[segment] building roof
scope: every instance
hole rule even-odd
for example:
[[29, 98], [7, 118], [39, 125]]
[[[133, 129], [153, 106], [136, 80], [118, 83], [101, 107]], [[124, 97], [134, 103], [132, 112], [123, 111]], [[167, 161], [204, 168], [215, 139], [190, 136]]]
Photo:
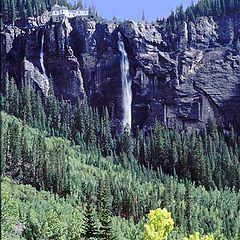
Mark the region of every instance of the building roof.
[[60, 9], [63, 10], [68, 10], [68, 7], [64, 6], [60, 6]]
[[60, 6], [56, 4], [53, 6], [52, 6], [51, 10], [59, 10]]
[[69, 10], [68, 9], [66, 6], [60, 6], [57, 4], [56, 4], [50, 9], [53, 11], [65, 10]]

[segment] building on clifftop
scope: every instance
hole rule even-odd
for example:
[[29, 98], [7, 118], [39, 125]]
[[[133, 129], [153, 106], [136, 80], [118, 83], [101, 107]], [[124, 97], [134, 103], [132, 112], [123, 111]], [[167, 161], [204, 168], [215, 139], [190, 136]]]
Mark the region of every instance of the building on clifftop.
[[55, 4], [51, 9], [51, 14], [53, 23], [54, 22], [59, 22], [66, 18], [83, 17], [87, 17], [89, 15], [89, 11], [85, 9], [81, 8], [77, 8], [76, 10], [67, 10], [69, 9], [65, 6], [60, 6], [57, 4]]

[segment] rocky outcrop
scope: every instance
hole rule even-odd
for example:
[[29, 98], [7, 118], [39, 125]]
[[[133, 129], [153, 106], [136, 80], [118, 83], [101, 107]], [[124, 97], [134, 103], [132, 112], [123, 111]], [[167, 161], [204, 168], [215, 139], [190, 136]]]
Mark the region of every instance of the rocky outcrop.
[[224, 49], [220, 48], [210, 52], [206, 52], [202, 60], [202, 66], [193, 78], [192, 78], [195, 83], [195, 85], [198, 89], [202, 89], [207, 95], [211, 97], [215, 104], [220, 107], [224, 117], [232, 122], [237, 116], [240, 121], [239, 114], [234, 114], [240, 106], [240, 55], [235, 50], [231, 49]]
[[[2, 33], [3, 48], [1, 50], [1, 55], [4, 56], [2, 70], [3, 68], [2, 80], [4, 78], [8, 70], [10, 77], [14, 77], [18, 85], [21, 85], [23, 79], [27, 82], [37, 86], [46, 96], [49, 89], [49, 78], [53, 79], [54, 90], [59, 98], [69, 99], [76, 103], [78, 98], [83, 99], [84, 97], [83, 81], [79, 63], [77, 59], [74, 55], [69, 42], [69, 36], [72, 28], [67, 19], [61, 23], [54, 25], [50, 22], [44, 25], [43, 24], [39, 25], [32, 20], [33, 23], [28, 21], [26, 24], [22, 23], [18, 26], [22, 28], [8, 26]], [[40, 60], [40, 52], [43, 51], [43, 63], [46, 69], [46, 75], [44, 75]]]
[[44, 49], [45, 55], [45, 61], [47, 68], [48, 75], [52, 77], [54, 85], [54, 90], [56, 94], [59, 98], [69, 99], [73, 102], [76, 102], [78, 98], [83, 99], [85, 94], [84, 91], [82, 74], [80, 69], [80, 65], [70, 45], [70, 34], [73, 29], [72, 29], [71, 25], [66, 18], [63, 22], [56, 24], [49, 23], [43, 31], [44, 36], [45, 35]]
[[[24, 32], [22, 30], [15, 26], [5, 26], [4, 31], [1, 32], [1, 83], [3, 84], [7, 72], [9, 72], [10, 77], [14, 76], [14, 72], [19, 72], [19, 69], [21, 69], [21, 63], [23, 59], [24, 55], [24, 48], [26, 44], [23, 38], [21, 37]], [[16, 78], [16, 81], [20, 82], [19, 78]]]
[[[98, 107], [107, 106], [112, 114], [116, 127], [121, 125], [122, 114], [121, 101], [121, 90], [119, 52], [117, 45], [117, 32], [120, 31], [123, 37], [130, 64], [130, 75], [132, 79], [133, 101], [132, 106], [133, 126], [146, 127], [152, 125], [156, 117], [170, 127], [177, 125], [185, 127], [203, 127], [210, 117], [215, 117], [221, 124], [233, 120], [233, 116], [239, 102], [237, 87], [239, 83], [238, 62], [236, 58], [232, 64], [227, 56], [232, 52], [235, 58], [240, 55], [237, 49], [238, 33], [238, 15], [230, 18], [221, 19], [221, 23], [215, 21], [210, 17], [199, 18], [196, 23], [181, 23], [178, 29], [179, 33], [175, 36], [166, 36], [157, 26], [143, 22], [136, 23], [132, 21], [127, 21], [119, 25], [112, 22], [106, 23], [99, 23], [89, 20], [74, 20], [72, 24], [73, 30], [70, 36], [74, 52], [80, 64], [84, 80], [84, 87], [93, 105]], [[223, 37], [221, 26], [228, 26], [230, 32], [229, 37]], [[223, 85], [227, 85], [227, 91], [220, 91]], [[225, 77], [227, 72], [231, 72], [231, 76]], [[211, 69], [215, 65], [215, 70]]]
[[121, 125], [122, 115], [122, 107], [121, 103], [122, 99], [121, 84], [120, 61], [119, 60], [120, 54], [118, 50], [117, 43], [116, 29], [117, 25], [113, 22], [105, 23], [97, 23], [89, 19], [79, 20], [73, 18], [72, 23], [73, 30], [71, 34], [71, 40], [74, 52], [81, 66], [81, 70], [83, 74], [84, 82], [84, 88], [89, 98], [92, 105], [100, 108], [104, 107], [108, 107], [108, 108], [113, 120], [113, 126], [117, 129], [119, 129]]
[[[133, 127], [148, 128], [157, 118], [169, 127], [179, 126], [186, 128], [196, 127], [203, 128], [210, 118], [215, 117], [220, 124], [227, 126], [229, 122], [240, 121], [240, 114], [238, 110], [240, 103], [240, 14], [230, 16], [225, 16], [215, 21], [212, 17], [200, 17], [194, 22], [182, 22], [178, 24], [176, 33], [170, 33], [157, 23], [126, 21], [119, 23], [108, 21], [97, 22], [92, 19], [77, 19], [65, 20], [61, 23], [54, 24], [50, 21], [44, 26], [35, 27], [35, 32], [27, 30], [22, 34], [16, 37], [5, 36], [7, 43], [5, 53], [10, 71], [15, 72], [17, 64], [10, 60], [18, 58], [17, 62], [21, 65], [25, 57], [31, 72], [31, 79], [42, 73], [39, 58], [42, 37], [44, 33], [44, 63], [48, 77], [52, 77], [56, 94], [74, 102], [78, 97], [83, 98], [86, 94], [89, 98], [92, 105], [100, 108], [105, 107], [109, 109], [116, 130], [121, 127], [122, 115], [122, 96], [120, 62], [120, 53], [118, 47], [118, 32], [121, 33], [129, 60], [132, 83], [133, 100], [132, 105], [132, 121]], [[44, 89], [43, 79], [39, 76], [40, 82], [35, 82]], [[14, 43], [19, 42], [23, 47], [16, 49]]]
[[[239, 92], [240, 77], [239, 72], [239, 15], [235, 15], [215, 22], [212, 17], [204, 17], [200, 18], [194, 23], [181, 23], [178, 28], [178, 35], [167, 34], [154, 25], [143, 22], [137, 23], [131, 21], [127, 21], [119, 25], [116, 30], [121, 32], [123, 37], [130, 64], [130, 72], [133, 83], [132, 89], [133, 93], [132, 114], [133, 112], [133, 126], [137, 126], [144, 127], [152, 125], [156, 117], [166, 124], [170, 127], [177, 125], [184, 127], [196, 127], [203, 128], [209, 119], [215, 117], [219, 123], [226, 126], [228, 122], [233, 120], [233, 115], [240, 115], [236, 111], [240, 105]], [[100, 89], [104, 86], [105, 91], [117, 79], [110, 81], [106, 81], [114, 77], [116, 72], [109, 71], [108, 77], [102, 76], [97, 82], [95, 86], [96, 90], [93, 94], [89, 94], [96, 100]], [[113, 41], [109, 46], [112, 50], [112, 60], [116, 56], [113, 52], [118, 51]], [[98, 101], [96, 102], [108, 105], [108, 101], [106, 97], [104, 101]], [[114, 30], [108, 39], [114, 39]], [[118, 94], [114, 94], [113, 98], [117, 99]], [[99, 70], [101, 65], [97, 65]], [[93, 77], [93, 82], [97, 79]], [[114, 102], [111, 98], [111, 103]]]
[[210, 45], [215, 43], [218, 37], [217, 29], [218, 27], [217, 23], [214, 21], [212, 17], [201, 17], [197, 19], [196, 23], [189, 22], [189, 41], [190, 45], [192, 45], [196, 47], [201, 47], [210, 46]]
[[45, 96], [48, 96], [49, 88], [49, 82], [48, 78], [41, 73], [40, 72], [32, 63], [25, 59], [23, 62], [24, 76], [25, 82], [32, 85], [33, 82], [37, 84], [37, 85], [41, 90]]

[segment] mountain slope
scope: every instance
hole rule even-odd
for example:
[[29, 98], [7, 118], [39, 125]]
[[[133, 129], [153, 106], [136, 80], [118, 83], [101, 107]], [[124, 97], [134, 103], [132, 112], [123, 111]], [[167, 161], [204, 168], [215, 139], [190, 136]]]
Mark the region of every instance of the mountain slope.
[[[240, 123], [237, 109], [240, 103], [239, 87], [240, 69], [239, 45], [240, 39], [239, 31], [240, 14], [236, 7], [233, 12], [231, 5], [227, 6], [223, 17], [219, 17], [215, 10], [217, 6], [213, 0], [213, 6], [207, 8], [203, 3], [209, 1], [200, 1], [198, 5], [190, 8], [184, 13], [179, 9], [166, 20], [159, 20], [154, 23], [127, 21], [122, 22], [97, 20], [93, 18], [67, 20], [57, 24], [50, 22], [35, 24], [37, 22], [16, 24], [17, 27], [8, 26], [2, 31], [3, 41], [2, 55], [4, 59], [2, 69], [2, 79], [8, 71], [10, 76], [14, 77], [19, 86], [23, 75], [28, 82], [34, 82], [45, 92], [47, 78], [41, 75], [40, 52], [44, 52], [44, 63], [48, 77], [52, 78], [55, 92], [59, 98], [69, 99], [75, 103], [78, 97], [83, 98], [87, 96], [93, 106], [102, 107], [107, 107], [111, 113], [111, 117], [117, 130], [122, 128], [123, 111], [120, 63], [120, 52], [118, 48], [118, 32], [121, 32], [130, 66], [129, 77], [132, 82], [132, 91], [133, 99], [131, 112], [133, 128], [145, 128], [153, 125], [156, 118], [169, 127], [179, 126], [181, 128], [203, 128], [210, 118], [214, 117], [222, 127], [228, 128], [230, 123], [235, 124]], [[189, 12], [193, 12], [194, 19]], [[45, 41], [42, 46], [43, 36]]]
[[[3, 150], [5, 174], [23, 183], [30, 183], [38, 189], [44, 189], [65, 197], [57, 197], [52, 206], [52, 197], [47, 193], [37, 193], [33, 188], [13, 185], [14, 190], [9, 190], [9, 194], [23, 205], [23, 216], [19, 216], [18, 221], [26, 227], [30, 223], [26, 221], [25, 214], [33, 208], [37, 211], [51, 211], [56, 202], [61, 212], [66, 207], [73, 211], [78, 205], [80, 209], [90, 199], [98, 210], [99, 184], [107, 181], [110, 187], [110, 209], [114, 215], [139, 222], [149, 210], [160, 206], [165, 207], [172, 212], [174, 220], [176, 224], [175, 229], [172, 233], [173, 238], [181, 239], [189, 230], [214, 234], [217, 240], [221, 235], [223, 239], [238, 239], [239, 233], [239, 211], [238, 207], [239, 193], [232, 190], [213, 190], [207, 191], [202, 187], [197, 187], [192, 184], [180, 181], [176, 178], [171, 178], [161, 173], [140, 166], [132, 159], [120, 159], [111, 157], [103, 158], [97, 153], [84, 153], [80, 146], [71, 146], [70, 142], [61, 138], [52, 137], [46, 138], [38, 130], [27, 127], [15, 118], [2, 114], [4, 130], [2, 139], [6, 144], [6, 136], [10, 145], [15, 147], [7, 151]], [[138, 225], [134, 226], [131, 222], [119, 222], [117, 226], [113, 225], [114, 233], [120, 231], [128, 239], [133, 239], [129, 236], [135, 236], [134, 239], [141, 239], [142, 227]], [[37, 196], [47, 195], [46, 204], [50, 204], [48, 210], [43, 209], [34, 199], [25, 203], [25, 197], [28, 198], [30, 191], [34, 191]], [[44, 217], [38, 216], [39, 224], [44, 223]], [[16, 143], [16, 139], [25, 139], [21, 145]], [[18, 195], [23, 195], [22, 191], [26, 191], [24, 199]], [[66, 233], [57, 233], [63, 236]], [[120, 240], [122, 235], [117, 235]], [[191, 210], [191, 216], [187, 215]], [[232, 214], [224, 214], [228, 211]], [[33, 215], [32, 221], [36, 220]], [[58, 205], [59, 200], [62, 205]], [[35, 204], [39, 206], [35, 209]], [[62, 220], [58, 218], [57, 222]], [[54, 225], [57, 231], [58, 227]]]

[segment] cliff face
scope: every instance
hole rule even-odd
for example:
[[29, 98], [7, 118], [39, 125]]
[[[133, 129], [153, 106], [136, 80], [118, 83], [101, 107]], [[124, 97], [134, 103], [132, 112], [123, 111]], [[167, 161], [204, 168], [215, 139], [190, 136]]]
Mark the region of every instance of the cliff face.
[[[1, 54], [3, 57], [3, 63], [2, 68], [4, 81], [4, 74], [8, 70], [11, 77], [13, 76], [19, 86], [22, 80], [28, 84], [32, 84], [35, 88], [40, 88], [45, 95], [47, 95], [49, 89], [50, 81], [52, 81], [56, 95], [60, 98], [69, 99], [75, 103], [79, 97], [81, 100], [84, 96], [83, 81], [79, 63], [72, 50], [69, 44], [69, 35], [72, 30], [70, 23], [67, 20], [57, 25], [50, 24], [50, 22], [40, 25], [33, 24], [29, 25], [21, 23], [21, 30], [17, 27], [9, 26], [1, 33], [3, 43], [2, 45]], [[41, 64], [41, 52], [43, 60]]]
[[151, 125], [157, 117], [170, 127], [176, 124], [185, 127], [203, 127], [209, 118], [215, 117], [220, 124], [227, 124], [228, 122], [239, 121], [239, 114], [237, 110], [240, 105], [240, 93], [239, 89], [240, 79], [240, 54], [240, 22], [239, 15], [227, 17], [215, 22], [211, 17], [200, 17], [196, 23], [181, 23], [178, 28], [178, 34], [165, 33], [160, 26], [141, 22], [127, 21], [118, 25], [113, 23], [101, 24], [89, 21], [80, 21], [76, 20], [72, 21], [73, 31], [71, 36], [74, 51], [79, 60], [83, 74], [87, 93], [93, 105], [100, 106], [108, 106], [115, 118], [121, 121], [121, 90], [119, 52], [117, 45], [117, 32], [120, 31], [123, 37], [130, 64], [130, 76], [132, 80], [133, 101], [132, 105], [133, 125], [142, 127]]
[[[132, 105], [132, 124], [141, 128], [150, 126], [157, 118], [170, 127], [177, 125], [184, 127], [203, 127], [210, 117], [215, 117], [220, 124], [227, 124], [234, 121], [240, 122], [240, 14], [215, 21], [210, 17], [201, 17], [194, 23], [179, 23], [177, 34], [167, 33], [160, 25], [141, 22], [126, 21], [119, 24], [112, 22], [99, 23], [89, 19], [74, 19], [57, 24], [49, 22], [44, 25], [26, 29], [14, 27], [10, 27], [3, 32], [4, 42], [2, 50], [4, 58], [4, 72], [8, 68], [10, 72], [16, 79], [20, 79], [19, 72], [19, 65], [25, 72], [24, 76], [37, 84], [43, 91], [47, 92], [48, 80], [52, 77], [56, 94], [74, 102], [78, 97], [82, 98], [87, 94], [92, 105], [99, 107], [107, 106], [114, 121], [115, 128], [121, 128], [122, 120], [122, 96], [120, 62], [120, 53], [118, 47], [118, 32], [121, 32], [130, 65], [130, 77], [132, 81], [133, 100]], [[39, 58], [41, 49], [41, 44], [43, 33], [44, 37], [43, 51], [44, 55], [44, 64], [48, 78], [43, 74]]]

